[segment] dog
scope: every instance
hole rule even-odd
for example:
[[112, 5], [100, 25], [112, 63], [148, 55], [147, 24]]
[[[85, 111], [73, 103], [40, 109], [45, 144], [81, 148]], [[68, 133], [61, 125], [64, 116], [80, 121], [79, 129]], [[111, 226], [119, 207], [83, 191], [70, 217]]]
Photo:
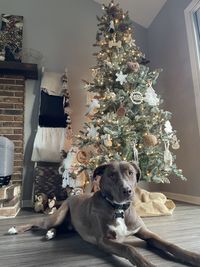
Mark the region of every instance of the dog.
[[133, 245], [126, 242], [126, 237], [133, 235], [145, 241], [151, 246], [171, 255], [178, 260], [196, 267], [200, 267], [200, 254], [188, 251], [177, 246], [162, 239], [156, 234], [147, 229], [141, 218], [137, 215], [132, 204], [134, 197], [134, 190], [141, 175], [138, 165], [134, 162], [129, 163], [125, 161], [114, 161], [100, 166], [95, 169], [93, 177], [101, 176], [99, 184], [100, 191], [90, 194], [86, 194], [70, 197], [62, 203], [61, 207], [53, 214], [45, 218], [39, 219], [31, 224], [25, 225], [10, 229], [11, 234], [22, 233], [34, 227], [42, 228], [47, 230], [46, 239], [52, 239], [56, 234], [56, 228], [67, 220], [85, 241], [96, 245], [101, 249], [109, 253], [128, 259], [132, 265], [139, 267], [156, 267], [137, 252]]

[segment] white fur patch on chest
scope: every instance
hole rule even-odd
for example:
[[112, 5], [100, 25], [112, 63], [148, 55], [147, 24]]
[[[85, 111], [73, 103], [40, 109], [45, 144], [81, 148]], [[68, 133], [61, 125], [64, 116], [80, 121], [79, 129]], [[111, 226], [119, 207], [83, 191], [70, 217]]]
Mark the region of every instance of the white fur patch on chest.
[[125, 222], [124, 218], [117, 218], [116, 221], [116, 225], [110, 225], [108, 226], [110, 230], [115, 232], [116, 234], [116, 239], [119, 240], [120, 240], [131, 235], [133, 235], [138, 232], [141, 227], [141, 226], [134, 229], [128, 230], [126, 225]]

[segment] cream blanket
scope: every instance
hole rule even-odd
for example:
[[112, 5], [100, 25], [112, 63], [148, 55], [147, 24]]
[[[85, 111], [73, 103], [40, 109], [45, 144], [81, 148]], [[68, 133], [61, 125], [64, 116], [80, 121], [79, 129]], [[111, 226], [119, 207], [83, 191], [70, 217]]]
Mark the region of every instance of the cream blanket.
[[145, 190], [138, 187], [137, 187], [135, 193], [136, 191], [135, 202], [134, 200], [134, 205], [138, 214], [142, 217], [158, 216], [165, 215], [172, 215], [173, 212], [176, 206], [172, 200], [167, 199], [165, 195], [161, 193], [153, 192], [149, 192]]

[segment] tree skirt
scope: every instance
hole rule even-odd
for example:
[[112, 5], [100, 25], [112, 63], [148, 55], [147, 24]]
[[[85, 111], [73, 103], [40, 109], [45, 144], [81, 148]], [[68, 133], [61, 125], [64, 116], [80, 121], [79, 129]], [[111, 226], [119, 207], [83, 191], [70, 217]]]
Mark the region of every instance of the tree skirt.
[[175, 203], [171, 200], [167, 199], [165, 195], [161, 193], [155, 192], [149, 192], [145, 190], [138, 187], [137, 187], [135, 191], [136, 194], [134, 204], [135, 209], [136, 207], [137, 214], [141, 216], [142, 217], [159, 216], [164, 215], [172, 215], [173, 212], [175, 208]]

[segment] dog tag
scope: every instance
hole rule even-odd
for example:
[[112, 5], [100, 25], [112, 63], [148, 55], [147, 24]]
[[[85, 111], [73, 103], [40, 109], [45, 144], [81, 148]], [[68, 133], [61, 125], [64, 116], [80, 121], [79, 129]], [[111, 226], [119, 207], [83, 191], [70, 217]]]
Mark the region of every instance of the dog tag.
[[119, 212], [121, 211], [116, 211], [114, 215], [114, 217], [115, 219], [120, 218], [124, 218], [124, 212], [123, 211]]

